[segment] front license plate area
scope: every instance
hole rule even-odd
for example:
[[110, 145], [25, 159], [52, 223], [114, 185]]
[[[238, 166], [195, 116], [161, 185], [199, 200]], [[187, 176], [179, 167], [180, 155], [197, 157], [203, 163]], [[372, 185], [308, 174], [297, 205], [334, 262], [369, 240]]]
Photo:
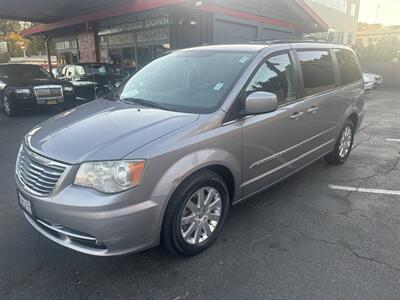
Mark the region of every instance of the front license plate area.
[[25, 198], [18, 192], [17, 194], [18, 196], [18, 201], [20, 206], [23, 211], [32, 217], [34, 216], [33, 208], [31, 202]]
[[57, 103], [57, 101], [55, 100], [47, 100], [47, 105], [56, 105]]

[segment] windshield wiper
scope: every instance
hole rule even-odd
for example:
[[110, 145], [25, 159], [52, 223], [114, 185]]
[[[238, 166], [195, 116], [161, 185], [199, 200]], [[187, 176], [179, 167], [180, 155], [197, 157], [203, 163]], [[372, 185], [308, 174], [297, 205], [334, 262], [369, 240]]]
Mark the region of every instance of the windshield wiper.
[[175, 111], [175, 109], [174, 109], [169, 106], [155, 102], [149, 100], [138, 98], [120, 98], [119, 100], [124, 102], [133, 103], [139, 104], [139, 105], [148, 107], [157, 108], [159, 109], [171, 111]]

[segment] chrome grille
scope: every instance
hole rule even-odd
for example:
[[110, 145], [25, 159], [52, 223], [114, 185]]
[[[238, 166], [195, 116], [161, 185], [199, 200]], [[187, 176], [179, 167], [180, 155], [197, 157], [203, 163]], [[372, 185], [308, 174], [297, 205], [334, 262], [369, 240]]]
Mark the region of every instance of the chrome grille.
[[16, 175], [23, 188], [29, 192], [37, 195], [44, 196], [49, 195], [54, 189], [67, 167], [68, 166], [50, 160], [34, 153], [25, 147], [21, 147], [17, 160], [16, 169]]
[[61, 86], [55, 85], [47, 85], [43, 86], [38, 86], [34, 87], [34, 89], [35, 95], [37, 99], [49, 99], [62, 98], [63, 96], [63, 90]]

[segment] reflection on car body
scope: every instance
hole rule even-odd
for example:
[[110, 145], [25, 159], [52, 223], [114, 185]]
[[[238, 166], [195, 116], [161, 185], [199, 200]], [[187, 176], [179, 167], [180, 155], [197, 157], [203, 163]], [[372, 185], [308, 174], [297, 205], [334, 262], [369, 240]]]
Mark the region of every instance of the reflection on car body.
[[42, 108], [52, 106], [71, 107], [75, 105], [75, 94], [73, 86], [68, 82], [56, 79], [53, 75], [41, 67], [36, 65], [22, 64], [0, 64], [0, 105], [4, 110], [7, 116], [11, 117], [16, 115], [23, 110], [28, 109]]
[[70, 81], [73, 85], [75, 89], [76, 95], [78, 101], [90, 101], [104, 96], [120, 85], [123, 80], [123, 76], [110, 64], [98, 63], [79, 63], [81, 64], [68, 65], [63, 68], [61, 72], [60, 78]]

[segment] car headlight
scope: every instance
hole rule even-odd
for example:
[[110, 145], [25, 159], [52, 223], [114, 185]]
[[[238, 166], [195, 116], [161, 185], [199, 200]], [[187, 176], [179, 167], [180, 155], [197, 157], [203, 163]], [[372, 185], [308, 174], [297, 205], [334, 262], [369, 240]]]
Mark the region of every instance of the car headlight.
[[4, 89], [6, 86], [6, 84], [4, 82], [0, 81], [0, 91]]
[[30, 89], [16, 89], [15, 91], [18, 95], [29, 96], [31, 93]]
[[65, 92], [72, 93], [74, 92], [74, 88], [71, 86], [64, 86], [64, 88], [63, 88]]
[[98, 162], [91, 162], [83, 163], [80, 167], [75, 178], [74, 184], [95, 189], [101, 192], [108, 193], [117, 193], [138, 186], [140, 183], [145, 165], [145, 160], [136, 160], [134, 161], [120, 161]]

